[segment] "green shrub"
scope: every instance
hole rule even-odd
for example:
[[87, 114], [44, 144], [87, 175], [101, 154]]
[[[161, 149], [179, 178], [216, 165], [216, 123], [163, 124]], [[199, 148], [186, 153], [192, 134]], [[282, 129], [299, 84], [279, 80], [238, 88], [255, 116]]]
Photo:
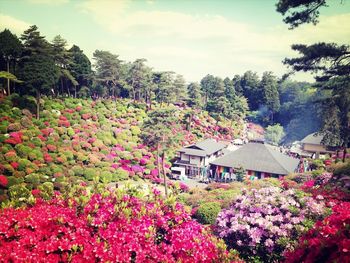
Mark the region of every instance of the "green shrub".
[[349, 177], [350, 173], [350, 162], [348, 162], [344, 164], [342, 163], [343, 164], [338, 164], [336, 168], [334, 170], [334, 175], [337, 177], [343, 175], [348, 175]]
[[54, 193], [54, 187], [52, 183], [50, 182], [46, 182], [42, 184], [37, 188], [42, 192], [40, 192], [40, 196], [45, 200], [50, 200]]
[[75, 176], [83, 176], [84, 172], [84, 171], [83, 167], [79, 166], [73, 166], [71, 170], [73, 171]]
[[26, 184], [16, 184], [18, 185], [14, 185], [9, 188], [9, 195], [11, 199], [20, 201], [24, 201], [28, 200], [31, 195], [31, 193], [29, 189], [24, 185]]
[[40, 175], [35, 173], [31, 173], [33, 174], [29, 174], [25, 176], [25, 182], [32, 185], [35, 189], [40, 183]]
[[118, 168], [115, 172], [114, 174], [113, 172], [113, 181], [120, 181], [129, 179], [129, 173], [123, 169], [122, 168]]
[[110, 167], [110, 163], [108, 162], [100, 162], [96, 163], [95, 167], [101, 168], [106, 167]]
[[28, 157], [29, 153], [32, 152], [33, 149], [28, 146], [21, 144], [17, 144], [15, 147], [17, 153], [20, 157], [24, 158]]
[[200, 205], [195, 214], [195, 216], [200, 223], [205, 224], [214, 224], [216, 220], [218, 214], [221, 210], [220, 204], [216, 202], [210, 202]]
[[31, 165], [31, 162], [29, 160], [25, 159], [19, 159], [18, 162], [19, 165], [17, 170], [20, 171], [25, 171], [26, 167]]
[[101, 178], [99, 178], [102, 183], [109, 183], [111, 182], [113, 178], [113, 174], [111, 172], [107, 171], [103, 171], [102, 173], [101, 171], [100, 177]]
[[97, 170], [93, 168], [86, 168], [85, 170], [84, 168], [83, 174], [84, 178], [89, 181], [92, 181], [94, 177], [98, 175]]
[[31, 139], [31, 143], [32, 143], [37, 147], [41, 147], [43, 143], [40, 139], [36, 137], [37, 138], [33, 138]]
[[10, 188], [12, 186], [23, 183], [24, 182], [24, 178], [21, 177], [9, 176], [7, 177], [8, 181], [7, 187]]

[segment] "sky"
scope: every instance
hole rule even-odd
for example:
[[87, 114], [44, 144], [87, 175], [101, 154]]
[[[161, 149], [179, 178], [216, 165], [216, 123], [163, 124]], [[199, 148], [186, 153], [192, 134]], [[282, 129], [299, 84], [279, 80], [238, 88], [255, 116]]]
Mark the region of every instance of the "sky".
[[[41, 33], [50, 41], [57, 35], [61, 35], [70, 45], [74, 44], [80, 47], [91, 60], [96, 49], [109, 51], [118, 55], [120, 59], [129, 62], [141, 57], [147, 59], [147, 64], [157, 71], [173, 71], [184, 76], [187, 81], [200, 81], [205, 75], [210, 74], [224, 78], [228, 77], [232, 78], [235, 74], [241, 75], [248, 70], [255, 71], [261, 76], [264, 71], [272, 71], [279, 77], [289, 70], [281, 63], [284, 58], [298, 55], [290, 48], [293, 43], [312, 44], [318, 42], [335, 42], [341, 44], [350, 44], [350, 0], [327, 0], [329, 7], [323, 7], [320, 11], [320, 23], [316, 25], [304, 25], [294, 30], [288, 30], [288, 25], [283, 23], [281, 14], [276, 12], [275, 7], [277, 0], [132, 0], [0, 0], [0, 30], [7, 28], [18, 36], [31, 25], [37, 25]], [[297, 73], [292, 78], [299, 81], [312, 81], [312, 75], [304, 73]]]

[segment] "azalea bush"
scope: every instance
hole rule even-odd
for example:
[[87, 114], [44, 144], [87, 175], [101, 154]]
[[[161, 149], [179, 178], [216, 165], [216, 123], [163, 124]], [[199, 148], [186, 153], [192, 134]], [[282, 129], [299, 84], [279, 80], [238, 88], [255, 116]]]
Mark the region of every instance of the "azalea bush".
[[[140, 143], [140, 128], [147, 114], [144, 108], [135, 105], [126, 99], [96, 101], [70, 98], [60, 99], [43, 99], [41, 118], [36, 120], [29, 110], [12, 107], [19, 104], [14, 100], [19, 96], [9, 96], [2, 101], [0, 115], [0, 150], [1, 154], [0, 163], [0, 175], [6, 176], [7, 183], [1, 178], [0, 202], [9, 198], [9, 187], [18, 184], [24, 185], [28, 190], [37, 189], [38, 185], [48, 182], [54, 183], [55, 190], [61, 191], [62, 181], [73, 177], [78, 181], [82, 179], [91, 182], [97, 176], [101, 182], [113, 182], [130, 179], [137, 180], [144, 179], [157, 183], [161, 182], [157, 170], [156, 150]], [[233, 130], [225, 120], [218, 123], [205, 112], [202, 112], [193, 118], [191, 130], [186, 130], [184, 125], [174, 132], [184, 135], [184, 139], [178, 146], [191, 144], [206, 136], [219, 139], [232, 139]], [[177, 108], [179, 123], [182, 119], [186, 110]], [[188, 191], [187, 185], [180, 185], [178, 192], [184, 192]], [[173, 156], [178, 147], [169, 149], [169, 157]], [[21, 102], [20, 107], [27, 106]], [[167, 171], [170, 167], [166, 162]], [[31, 180], [37, 178], [39, 175], [40, 180]], [[36, 175], [33, 179], [32, 173]]]
[[350, 202], [343, 202], [333, 207], [333, 213], [322, 221], [318, 221], [313, 228], [300, 238], [298, 247], [294, 250], [285, 252], [286, 262], [294, 263], [301, 262], [350, 262]]
[[322, 217], [325, 211], [325, 207], [322, 200], [317, 200], [300, 191], [291, 189], [286, 191], [276, 187], [270, 187], [252, 191], [250, 192], [244, 191], [242, 195], [237, 198], [230, 208], [222, 210], [217, 217], [216, 229], [218, 236], [224, 239], [227, 245], [231, 248], [237, 249], [242, 257], [248, 261], [260, 260], [266, 262], [276, 261], [282, 259], [282, 252], [288, 248], [293, 246], [299, 236], [313, 226], [314, 222]]
[[[38, 198], [33, 206], [19, 209], [9, 208], [3, 209], [0, 213], [0, 253], [4, 262], [41, 262], [44, 258], [46, 262], [223, 262], [240, 261], [236, 254], [227, 252], [225, 244], [216, 238], [204, 227], [191, 219], [190, 215], [185, 211], [183, 206], [177, 203], [167, 204], [157, 197], [158, 191], [152, 200], [147, 201], [119, 192], [115, 194], [107, 191], [102, 194], [95, 194], [89, 199], [82, 202], [72, 198], [64, 199], [59, 196], [48, 202]], [[85, 195], [82, 193], [79, 200]]]

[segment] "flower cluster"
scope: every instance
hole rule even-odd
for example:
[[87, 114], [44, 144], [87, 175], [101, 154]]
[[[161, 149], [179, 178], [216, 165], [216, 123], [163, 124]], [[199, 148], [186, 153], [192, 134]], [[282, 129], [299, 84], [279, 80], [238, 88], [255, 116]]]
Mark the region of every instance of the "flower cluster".
[[333, 213], [322, 221], [318, 221], [312, 229], [300, 238], [298, 247], [293, 251], [289, 251], [285, 253], [286, 261], [291, 263], [295, 262], [350, 262], [350, 202], [343, 202], [333, 207]]
[[[117, 104], [111, 100], [97, 101], [67, 98], [63, 100], [59, 99], [45, 100], [43, 106], [43, 111], [39, 120], [34, 120], [28, 110], [19, 111], [15, 114], [10, 110], [0, 112], [0, 119], [5, 120], [0, 136], [0, 153], [5, 157], [0, 159], [0, 163], [5, 168], [0, 173], [6, 177], [8, 182], [5, 188], [0, 193], [1, 200], [7, 200], [10, 196], [9, 190], [11, 186], [22, 184], [29, 190], [37, 189], [37, 183], [53, 182], [55, 189], [62, 190], [66, 182], [89, 181], [98, 180], [104, 183], [115, 182], [131, 178], [135, 180], [146, 179], [156, 183], [161, 183], [157, 170], [157, 157], [153, 150], [146, 145], [141, 144], [140, 131], [143, 121], [147, 116], [147, 112], [143, 109], [132, 106], [129, 100], [119, 99]], [[228, 139], [232, 138], [233, 129], [221, 121], [216, 127], [216, 121], [204, 112], [195, 117], [192, 122], [190, 131], [185, 130], [185, 125], [177, 132], [185, 135], [183, 143], [188, 144], [198, 140], [203, 137], [215, 137], [219, 139]], [[179, 122], [183, 120], [186, 109], [179, 108]], [[8, 106], [12, 104], [11, 98], [6, 98]], [[186, 186], [182, 185], [180, 191], [187, 191]], [[174, 153], [176, 149], [168, 149], [170, 153]], [[34, 181], [27, 179], [34, 177], [38, 179]], [[164, 166], [169, 169], [168, 163]], [[57, 174], [61, 175], [58, 179]]]
[[317, 200], [305, 195], [301, 192], [293, 190], [282, 190], [276, 187], [270, 187], [257, 190], [253, 190], [249, 193], [245, 192], [235, 200], [231, 207], [220, 212], [217, 218], [216, 229], [219, 236], [225, 240], [229, 247], [237, 249], [242, 257], [249, 261], [254, 257], [264, 261], [277, 260], [281, 259], [281, 252], [291, 245], [293, 241], [297, 240], [298, 236], [312, 226], [314, 220], [321, 218], [324, 212], [324, 205], [322, 200]]
[[73, 201], [64, 201], [58, 198], [46, 203], [38, 199], [34, 206], [20, 209], [6, 208], [0, 213], [0, 253], [4, 262], [38, 262], [45, 258], [45, 262], [227, 262], [232, 255], [227, 252], [224, 244], [209, 233], [206, 228], [191, 219], [180, 204], [167, 205], [158, 199], [146, 202], [127, 195], [114, 195], [110, 193], [103, 197], [97, 194], [93, 195], [84, 208]]

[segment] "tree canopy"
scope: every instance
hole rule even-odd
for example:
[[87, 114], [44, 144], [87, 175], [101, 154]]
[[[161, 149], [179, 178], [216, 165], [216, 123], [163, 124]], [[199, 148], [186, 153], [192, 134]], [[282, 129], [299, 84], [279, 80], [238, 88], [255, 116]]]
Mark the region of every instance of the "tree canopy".
[[295, 28], [302, 24], [306, 23], [310, 23], [317, 24], [319, 16], [319, 10], [322, 6], [326, 6], [326, 0], [280, 0], [276, 5], [277, 11], [281, 13], [284, 17], [283, 21], [287, 24], [290, 25], [290, 29]]

